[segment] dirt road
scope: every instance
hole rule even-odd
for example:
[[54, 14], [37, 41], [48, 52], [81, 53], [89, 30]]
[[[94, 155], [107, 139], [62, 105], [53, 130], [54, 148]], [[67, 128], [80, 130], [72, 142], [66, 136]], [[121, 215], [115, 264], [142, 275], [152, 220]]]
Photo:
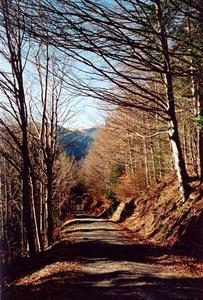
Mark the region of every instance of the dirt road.
[[115, 299], [119, 300], [136, 299], [154, 300], [185, 299], [198, 300], [203, 299], [203, 278], [193, 278], [193, 276], [172, 271], [168, 267], [167, 262], [158, 265], [157, 261], [162, 253], [163, 249], [140, 245], [133, 241], [132, 236], [118, 225], [108, 221], [100, 219], [85, 218], [72, 220], [65, 223], [61, 233], [61, 238], [36, 261], [34, 270], [27, 270], [20, 279], [16, 280], [15, 284], [6, 290], [3, 299], [9, 300], [16, 299], [60, 300], [85, 299], [83, 300]]

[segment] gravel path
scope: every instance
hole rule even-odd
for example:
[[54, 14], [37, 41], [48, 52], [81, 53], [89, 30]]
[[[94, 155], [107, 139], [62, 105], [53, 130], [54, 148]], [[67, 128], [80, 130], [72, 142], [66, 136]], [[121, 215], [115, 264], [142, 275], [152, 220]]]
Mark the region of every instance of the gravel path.
[[10, 300], [15, 299], [63, 300], [82, 299], [86, 300], [113, 299], [121, 300], [134, 299], [156, 300], [185, 299], [198, 300], [203, 299], [203, 279], [198, 277], [194, 278], [191, 274], [171, 270], [167, 263], [159, 264], [156, 262], [162, 253], [162, 249], [136, 244], [129, 233], [125, 231], [117, 224], [101, 219], [96, 219], [86, 218], [84, 219], [77, 219], [66, 222], [62, 228], [61, 239], [52, 246], [41, 258], [40, 267], [17, 280], [8, 290], [3, 299]]

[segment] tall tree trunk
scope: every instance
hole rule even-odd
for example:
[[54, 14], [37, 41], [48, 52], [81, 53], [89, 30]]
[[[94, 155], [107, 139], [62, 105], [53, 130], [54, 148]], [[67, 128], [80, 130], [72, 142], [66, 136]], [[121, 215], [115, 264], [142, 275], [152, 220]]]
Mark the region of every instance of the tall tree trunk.
[[203, 182], [203, 75], [201, 74], [199, 85], [199, 99], [198, 104], [199, 120], [200, 124], [199, 125], [200, 129], [199, 130], [199, 168], [200, 180], [202, 184]]
[[[39, 184], [39, 195], [40, 199], [39, 200], [40, 204], [39, 213], [39, 229], [41, 234], [41, 238], [43, 236], [44, 226], [44, 197], [43, 188], [43, 184], [41, 181]], [[43, 246], [43, 241], [42, 244]]]
[[152, 175], [151, 173], [151, 177], [155, 182], [157, 178], [157, 176], [155, 162], [155, 158], [153, 146], [151, 141], [150, 141], [149, 145], [151, 156], [151, 171]]
[[26, 234], [29, 247], [29, 255], [31, 256], [35, 255], [36, 252], [34, 235], [32, 223], [32, 211], [31, 206], [30, 191], [29, 176], [29, 172], [27, 172], [27, 168], [25, 165], [23, 168], [23, 212], [23, 218], [26, 230]]
[[32, 173], [31, 180], [31, 188], [32, 194], [31, 192], [32, 198], [32, 207], [33, 213], [34, 223], [36, 238], [36, 240], [39, 253], [41, 251], [43, 247], [43, 243], [42, 243], [40, 227], [39, 222], [37, 217], [36, 206], [37, 201], [36, 192], [36, 179], [35, 179], [33, 174]]
[[[199, 166], [200, 182], [203, 183], [203, 59], [201, 58], [200, 62], [198, 81], [198, 86], [199, 90], [198, 97], [198, 109], [200, 125], [199, 136]], [[202, 1], [198, 1], [201, 9], [198, 11], [200, 11], [199, 18], [200, 16], [200, 20], [203, 20], [203, 6]], [[203, 26], [202, 21], [200, 24], [200, 37], [203, 38]]]
[[132, 150], [133, 148], [131, 139], [128, 126], [126, 123], [127, 129], [126, 127], [127, 135], [127, 139], [128, 149], [130, 161], [130, 169], [132, 177], [134, 178], [135, 176], [134, 162], [133, 159], [133, 150]]
[[10, 258], [11, 257], [10, 253], [10, 249], [8, 235], [8, 223], [9, 215], [8, 217], [9, 211], [8, 206], [9, 208], [8, 199], [8, 186], [9, 182], [8, 181], [8, 177], [6, 165], [6, 161], [4, 160], [4, 193], [4, 216], [3, 220], [4, 224], [4, 232], [3, 234], [5, 242], [6, 240], [7, 245], [6, 247], [8, 252], [6, 256], [7, 256], [6, 259]]
[[183, 197], [183, 201], [187, 200], [189, 193], [188, 176], [181, 146], [180, 138], [178, 128], [177, 120], [175, 110], [175, 103], [173, 87], [173, 80], [172, 75], [170, 69], [169, 58], [167, 54], [168, 62], [165, 63], [166, 73], [166, 84], [167, 88], [166, 88], [168, 107], [168, 114], [170, 118], [169, 127], [169, 136], [172, 152], [174, 164], [175, 169], [179, 184], [179, 188], [181, 193]]
[[27, 239], [29, 247], [29, 255], [31, 256], [35, 255], [36, 251], [35, 241], [32, 222], [33, 218], [32, 211], [31, 194], [30, 185], [30, 176], [29, 163], [28, 146], [27, 135], [26, 130], [24, 130], [23, 135], [22, 149], [23, 165], [22, 179], [23, 183], [23, 193], [22, 197], [23, 207], [23, 218], [25, 226]]
[[148, 162], [147, 151], [146, 138], [143, 138], [143, 142], [144, 158], [145, 170], [146, 186], [148, 187], [150, 182], [149, 181], [149, 175]]
[[[0, 168], [0, 220], [1, 224], [0, 231], [0, 239], [3, 240], [4, 232], [4, 215], [3, 202], [3, 198], [5, 202], [5, 200], [3, 196], [3, 173], [1, 167]], [[5, 170], [4, 171], [5, 173]]]
[[180, 191], [183, 196], [183, 201], [184, 201], [188, 198], [189, 194], [188, 177], [182, 152], [179, 136], [178, 131], [177, 122], [176, 118], [172, 118], [170, 122], [169, 135], [170, 141], [173, 157], [174, 165], [179, 184]]
[[166, 96], [168, 108], [168, 115], [170, 119], [169, 122], [169, 136], [172, 152], [174, 164], [175, 169], [179, 184], [180, 192], [181, 192], [183, 201], [187, 200], [189, 193], [188, 176], [182, 151], [181, 146], [179, 133], [175, 110], [175, 100], [173, 86], [173, 77], [171, 69], [170, 55], [169, 53], [167, 35], [164, 22], [163, 9], [162, 5], [160, 0], [155, 0], [157, 17], [160, 37], [161, 44], [164, 62], [163, 63], [163, 68], [165, 76]]
[[49, 245], [52, 244], [53, 240], [53, 232], [54, 228], [53, 219], [53, 203], [52, 199], [53, 193], [53, 176], [52, 163], [48, 163], [47, 166], [47, 215], [47, 226], [48, 224], [47, 233], [48, 243]]
[[[160, 139], [158, 136], [157, 141], [157, 148], [156, 146], [157, 152], [158, 168], [158, 175], [157, 179], [161, 181], [163, 181], [163, 173], [164, 175], [162, 163], [161, 147]], [[158, 115], [156, 115], [155, 122], [156, 131], [158, 132], [159, 131], [158, 126]]]

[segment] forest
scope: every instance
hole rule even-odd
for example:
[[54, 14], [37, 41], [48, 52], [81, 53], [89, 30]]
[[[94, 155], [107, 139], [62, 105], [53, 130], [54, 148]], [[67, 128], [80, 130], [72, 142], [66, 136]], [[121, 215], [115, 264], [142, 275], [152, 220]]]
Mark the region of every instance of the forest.
[[[129, 203], [136, 200], [138, 227], [145, 222], [157, 233], [159, 226], [148, 223], [147, 215], [157, 210], [157, 222], [161, 215], [168, 215], [165, 226], [171, 229], [167, 239], [173, 231], [173, 224], [182, 224], [187, 216], [187, 225], [190, 224], [190, 217], [203, 220], [202, 210], [203, 176], [203, 2], [199, 0], [112, 0], [106, 1], [84, 0], [0, 0], [0, 172], [1, 256], [3, 263], [7, 263], [18, 257], [33, 257], [51, 245], [58, 238], [60, 225], [74, 213], [75, 207], [79, 206], [94, 214], [115, 204], [119, 205]], [[68, 154], [60, 140], [61, 128], [71, 128], [71, 121], [77, 113], [74, 102], [78, 97], [96, 99], [108, 113], [104, 123], [98, 126], [89, 150], [84, 159], [78, 161]], [[151, 198], [157, 199], [157, 193], [162, 193], [168, 186], [169, 204], [167, 199], [158, 206]], [[164, 205], [173, 205], [171, 210], [166, 212]], [[146, 213], [141, 212], [142, 205], [148, 208]], [[187, 238], [192, 239], [193, 231]], [[135, 220], [131, 211], [131, 221]]]

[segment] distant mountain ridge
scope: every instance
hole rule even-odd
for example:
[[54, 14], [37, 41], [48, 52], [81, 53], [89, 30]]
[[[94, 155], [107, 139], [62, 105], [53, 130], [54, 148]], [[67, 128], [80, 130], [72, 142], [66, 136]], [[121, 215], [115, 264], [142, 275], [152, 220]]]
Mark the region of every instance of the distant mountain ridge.
[[69, 155], [72, 156], [78, 161], [85, 157], [86, 156], [89, 149], [93, 142], [95, 133], [96, 133], [97, 128], [93, 127], [92, 128], [84, 129], [76, 129], [68, 130], [70, 129], [60, 128], [59, 131], [59, 141], [62, 146]]

